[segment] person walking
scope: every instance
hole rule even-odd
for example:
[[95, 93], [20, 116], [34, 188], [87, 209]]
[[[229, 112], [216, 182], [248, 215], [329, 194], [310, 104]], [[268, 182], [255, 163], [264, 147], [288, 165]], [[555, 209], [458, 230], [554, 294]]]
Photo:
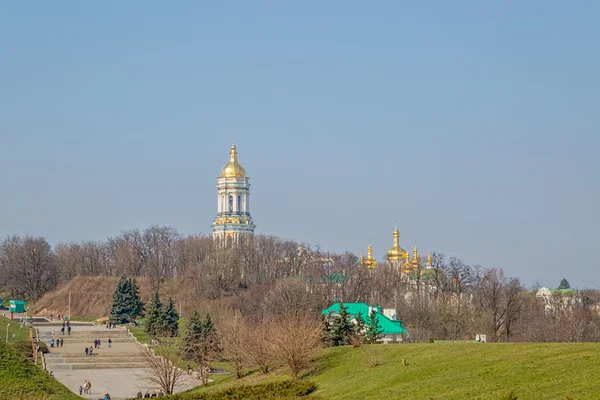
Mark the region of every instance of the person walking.
[[99, 338], [97, 341], [97, 347], [99, 350], [101, 345], [101, 341]]
[[64, 335], [65, 329], [64, 324], [63, 327], [61, 329], [61, 335]]
[[91, 357], [93, 354], [93, 349], [90, 345], [89, 354]]
[[60, 347], [62, 348], [64, 343], [64, 339], [62, 337], [60, 340]]
[[85, 355], [88, 356], [88, 354], [89, 350], [87, 346], [86, 345], [85, 351]]
[[108, 341], [108, 347], [111, 348], [112, 340], [109, 336]]
[[79, 389], [79, 395], [81, 396], [83, 393], [83, 388], [80, 384]]
[[71, 326], [68, 326], [67, 331], [68, 331], [68, 335], [70, 335], [72, 327], [71, 329]]

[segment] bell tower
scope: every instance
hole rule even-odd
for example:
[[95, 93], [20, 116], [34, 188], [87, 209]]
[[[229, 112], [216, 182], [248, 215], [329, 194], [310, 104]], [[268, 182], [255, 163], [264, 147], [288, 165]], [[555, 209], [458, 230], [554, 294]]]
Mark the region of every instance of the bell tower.
[[237, 156], [237, 150], [234, 142], [232, 142], [229, 161], [222, 170], [217, 182], [217, 215], [212, 225], [213, 239], [221, 241], [225, 244], [238, 244], [240, 240], [252, 238], [255, 227], [250, 214], [250, 187], [249, 180], [244, 169], [238, 161]]

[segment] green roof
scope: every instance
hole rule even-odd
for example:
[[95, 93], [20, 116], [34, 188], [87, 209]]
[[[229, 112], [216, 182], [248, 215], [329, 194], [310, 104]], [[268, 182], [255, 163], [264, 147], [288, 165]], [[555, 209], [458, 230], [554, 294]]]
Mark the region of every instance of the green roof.
[[[382, 333], [394, 335], [406, 333], [406, 329], [402, 326], [402, 322], [399, 320], [393, 320], [384, 315], [381, 311], [381, 306], [371, 307], [375, 312], [378, 318], [378, 326], [383, 330]], [[363, 322], [368, 326], [370, 326], [369, 315], [369, 310], [370, 306], [364, 303], [342, 303], [346, 308], [349, 315], [354, 319], [360, 312]], [[335, 303], [331, 306], [321, 312], [324, 315], [328, 315], [332, 313], [340, 314], [340, 303]]]

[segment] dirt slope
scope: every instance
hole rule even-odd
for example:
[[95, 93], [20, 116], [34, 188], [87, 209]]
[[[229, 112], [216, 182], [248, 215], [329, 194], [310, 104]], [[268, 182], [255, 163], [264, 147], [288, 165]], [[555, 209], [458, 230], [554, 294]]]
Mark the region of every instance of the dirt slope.
[[[120, 278], [103, 276], [91, 277], [79, 276], [61, 286], [56, 290], [45, 295], [28, 310], [35, 316], [47, 316], [51, 313], [55, 315], [68, 313], [69, 293], [71, 294], [71, 316], [90, 316], [101, 317], [108, 316], [113, 292]], [[173, 298], [178, 306], [180, 300], [184, 303], [186, 298], [185, 292], [177, 280], [169, 280], [160, 289], [161, 300], [166, 303], [169, 296]], [[137, 282], [140, 288], [140, 293], [144, 302], [149, 303], [152, 293], [149, 278], [137, 278]], [[189, 305], [184, 304], [184, 308]]]

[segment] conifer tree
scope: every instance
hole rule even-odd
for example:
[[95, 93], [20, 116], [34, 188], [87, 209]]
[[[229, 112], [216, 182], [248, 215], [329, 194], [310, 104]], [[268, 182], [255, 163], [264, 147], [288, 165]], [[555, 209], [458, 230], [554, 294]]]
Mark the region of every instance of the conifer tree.
[[366, 343], [372, 344], [381, 343], [383, 329], [379, 327], [378, 317], [374, 310], [371, 311], [369, 318], [368, 326], [367, 326], [365, 339]]
[[141, 299], [139, 292], [139, 287], [135, 278], [130, 278], [129, 283], [129, 289], [130, 299], [132, 306], [132, 314], [133, 318], [136, 318], [142, 316], [144, 311], [144, 304]]
[[356, 323], [353, 328], [353, 334], [356, 339], [361, 343], [365, 342], [364, 341], [365, 333], [365, 322], [364, 322], [362, 314], [360, 312], [355, 316], [356, 322]]
[[570, 289], [570, 285], [568, 281], [564, 278], [560, 281], [560, 283], [558, 289]]
[[163, 326], [162, 330], [164, 334], [168, 335], [169, 337], [173, 337], [177, 336], [178, 332], [178, 324], [179, 316], [176, 310], [175, 305], [171, 297], [163, 313], [162, 318]]
[[184, 333], [182, 340], [182, 349], [185, 355], [186, 359], [190, 360], [194, 360], [194, 356], [196, 352], [199, 348], [199, 345], [202, 339], [203, 327], [203, 323], [198, 312], [194, 311], [188, 320]]
[[145, 330], [149, 335], [154, 336], [162, 333], [161, 331], [164, 327], [164, 319], [163, 315], [162, 304], [159, 297], [158, 291], [154, 292], [150, 306], [146, 316], [146, 323]]
[[110, 319], [116, 323], [122, 323], [131, 321], [142, 314], [144, 305], [139, 296], [137, 284], [133, 281], [122, 274], [113, 294], [110, 315]]
[[350, 339], [353, 331], [353, 326], [350, 320], [350, 317], [345, 306], [340, 301], [340, 309], [339, 316], [335, 317], [331, 326], [330, 334], [331, 346], [339, 346], [346, 345], [350, 343]]

